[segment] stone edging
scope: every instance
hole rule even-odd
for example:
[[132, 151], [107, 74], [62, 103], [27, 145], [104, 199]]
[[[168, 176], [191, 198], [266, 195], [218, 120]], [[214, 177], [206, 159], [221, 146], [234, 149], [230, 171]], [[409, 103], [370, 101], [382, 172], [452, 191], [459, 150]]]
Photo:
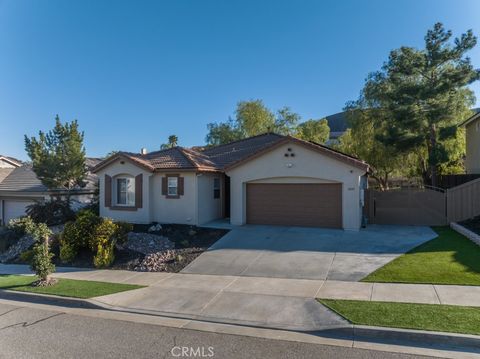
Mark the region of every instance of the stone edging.
[[480, 245], [480, 235], [479, 235], [460, 225], [458, 223], [452, 222], [451, 224], [450, 222], [450, 227], [457, 232], [463, 235], [478, 245]]

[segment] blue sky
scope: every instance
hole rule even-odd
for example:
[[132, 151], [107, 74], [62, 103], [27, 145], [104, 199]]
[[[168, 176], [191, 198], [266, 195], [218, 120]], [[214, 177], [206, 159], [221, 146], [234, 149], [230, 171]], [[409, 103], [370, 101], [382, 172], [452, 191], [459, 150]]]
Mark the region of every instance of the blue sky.
[[[341, 111], [346, 101], [356, 99], [368, 73], [378, 69], [387, 58], [389, 51], [402, 45], [422, 47], [424, 34], [437, 20], [442, 22], [457, 35], [471, 28], [480, 37], [480, 1], [426, 1], [318, 1], [248, 1], [174, 0], [170, 1], [0, 0], [0, 153], [26, 159], [22, 135], [34, 135], [53, 126], [55, 113], [64, 121], [77, 119], [85, 133], [85, 144], [89, 156], [102, 156], [112, 150], [138, 151], [142, 146], [155, 151], [170, 134], [178, 134], [181, 146], [203, 145], [207, 123], [226, 120], [232, 114], [239, 100], [262, 99], [273, 111], [287, 104], [304, 119], [319, 118]], [[480, 45], [469, 54], [475, 66], [480, 68]], [[480, 99], [480, 83], [471, 86]]]

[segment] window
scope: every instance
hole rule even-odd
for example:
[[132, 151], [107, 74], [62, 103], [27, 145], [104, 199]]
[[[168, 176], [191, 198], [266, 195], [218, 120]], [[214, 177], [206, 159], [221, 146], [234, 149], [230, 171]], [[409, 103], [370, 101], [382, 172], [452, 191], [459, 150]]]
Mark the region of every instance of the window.
[[116, 204], [123, 206], [134, 206], [135, 202], [135, 187], [133, 178], [121, 177], [122, 178], [117, 178], [116, 183]]
[[220, 178], [214, 178], [213, 187], [214, 199], [216, 199], [220, 198]]
[[178, 196], [178, 177], [168, 177], [168, 182], [167, 195], [170, 196]]

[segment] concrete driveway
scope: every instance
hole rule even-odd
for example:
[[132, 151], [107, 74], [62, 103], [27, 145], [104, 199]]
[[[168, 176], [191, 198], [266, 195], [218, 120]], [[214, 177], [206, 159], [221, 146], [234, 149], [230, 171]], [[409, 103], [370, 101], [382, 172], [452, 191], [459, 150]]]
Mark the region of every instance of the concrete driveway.
[[435, 232], [428, 227], [410, 226], [387, 226], [373, 225], [357, 232], [329, 229], [268, 226], [248, 226], [234, 228], [182, 271], [182, 273], [282, 278], [299, 279], [357, 281], [409, 250], [437, 236]]

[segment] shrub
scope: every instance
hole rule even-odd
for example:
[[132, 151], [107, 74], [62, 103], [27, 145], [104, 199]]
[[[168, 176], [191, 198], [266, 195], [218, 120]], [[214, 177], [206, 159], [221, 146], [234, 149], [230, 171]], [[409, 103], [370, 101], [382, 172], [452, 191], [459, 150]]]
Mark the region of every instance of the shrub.
[[23, 217], [15, 219], [11, 219], [8, 224], [7, 227], [8, 229], [13, 231], [18, 237], [18, 238], [23, 236], [24, 235], [30, 230], [32, 229], [35, 224], [33, 220], [28, 215], [27, 217]]
[[89, 246], [92, 251], [96, 251], [99, 245], [104, 247], [111, 242], [113, 243], [113, 238], [117, 231], [118, 227], [111, 219], [103, 219], [100, 224], [96, 226], [93, 232], [93, 236], [89, 244]]
[[116, 226], [117, 224], [117, 229], [113, 237], [113, 239], [116, 243], [125, 244], [127, 241], [129, 232], [133, 231], [133, 225], [129, 223], [125, 222], [115, 222]]
[[19, 257], [20, 257], [20, 260], [25, 263], [31, 264], [33, 260], [34, 254], [33, 250], [27, 250], [23, 252], [22, 252]]
[[76, 221], [75, 221], [77, 228], [77, 233], [76, 244], [80, 247], [88, 247], [93, 240], [95, 230], [98, 225], [104, 220], [96, 214], [90, 210], [82, 210], [78, 212]]
[[110, 266], [113, 262], [115, 258], [114, 253], [114, 249], [115, 243], [113, 242], [108, 242], [104, 244], [98, 244], [97, 247], [97, 252], [94, 257], [93, 260], [94, 266], [97, 268], [105, 268]]
[[68, 242], [61, 240], [60, 243], [60, 254], [59, 252], [60, 260], [64, 263], [72, 263], [75, 258], [78, 252], [78, 248], [74, 245]]
[[33, 249], [33, 258], [30, 266], [39, 278], [37, 285], [48, 285], [52, 283], [49, 276], [56, 269], [52, 262], [53, 254], [49, 250], [49, 239], [52, 234], [52, 232], [45, 223], [40, 223], [29, 227], [27, 227], [27, 234], [31, 235], [37, 242]]
[[102, 220], [101, 218], [96, 215], [91, 211], [83, 210], [78, 213], [77, 218], [75, 222], [68, 222], [65, 227], [61, 236], [61, 242], [75, 248], [77, 250], [80, 248], [89, 247], [90, 243], [93, 241], [95, 228]]
[[26, 212], [32, 219], [35, 223], [45, 223], [50, 226], [55, 225], [62, 224], [68, 221], [75, 219], [75, 213], [70, 207], [69, 202], [64, 200], [58, 199], [47, 201], [42, 203], [38, 202], [28, 206]]

